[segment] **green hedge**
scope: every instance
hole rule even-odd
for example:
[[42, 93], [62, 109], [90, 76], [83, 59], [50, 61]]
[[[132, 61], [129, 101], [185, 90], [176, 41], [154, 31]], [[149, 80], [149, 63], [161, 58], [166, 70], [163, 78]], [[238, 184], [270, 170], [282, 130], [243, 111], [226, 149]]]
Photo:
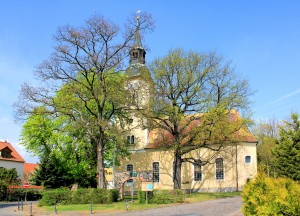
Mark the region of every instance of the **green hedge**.
[[85, 204], [91, 202], [91, 197], [90, 195], [91, 191], [86, 189], [78, 189], [77, 191], [72, 193], [72, 204]]
[[0, 201], [2, 201], [6, 200], [7, 196], [7, 192], [8, 186], [6, 182], [2, 180], [0, 180]]
[[106, 204], [110, 203], [115, 202], [118, 200], [119, 195], [119, 191], [114, 189], [113, 190], [97, 189], [79, 189], [76, 191], [71, 191], [68, 189], [57, 189], [53, 190], [45, 190], [42, 195], [43, 195], [41, 201], [39, 202], [39, 206], [50, 206], [56, 204], [60, 204], [64, 205], [71, 204], [87, 204], [92, 202], [94, 204]]
[[152, 203], [161, 204], [178, 203], [183, 203], [185, 199], [185, 195], [183, 190], [157, 190], [153, 191], [153, 196], [150, 200], [149, 202]]
[[138, 193], [138, 200], [139, 204], [145, 204], [146, 202], [146, 192], [139, 190]]
[[112, 198], [113, 202], [117, 202], [119, 198], [119, 190], [115, 189], [111, 189], [110, 191], [112, 195]]
[[16, 201], [21, 200], [19, 199], [25, 200], [25, 195], [27, 201], [35, 201], [41, 199], [42, 195], [42, 194], [39, 190], [33, 189], [10, 189], [12, 190], [8, 190], [8, 192], [6, 200], [9, 201]]
[[58, 203], [63, 204], [70, 204], [68, 203], [72, 201], [72, 192], [68, 189], [57, 189], [53, 190], [44, 190], [42, 194], [42, 198], [39, 203], [40, 206], [50, 206]]
[[[179, 203], [183, 203], [185, 199], [185, 195], [183, 190], [155, 190], [152, 192], [148, 192], [148, 202], [151, 203], [160, 204]], [[138, 199], [140, 204], [142, 204], [146, 203], [146, 192], [140, 191], [138, 193]]]
[[[31, 189], [9, 189], [7, 184], [4, 181], [0, 180], [0, 201], [12, 201], [25, 200], [25, 193], [26, 195], [26, 200], [31, 201], [35, 201], [41, 199], [42, 195], [40, 191], [39, 190]], [[27, 195], [26, 193], [27, 191]]]
[[292, 180], [283, 178], [279, 178], [275, 179], [266, 177], [264, 174], [259, 174], [254, 180], [246, 184], [243, 189], [242, 196], [244, 205], [243, 206], [243, 211], [245, 215], [288, 215], [293, 216], [300, 215], [300, 185]]

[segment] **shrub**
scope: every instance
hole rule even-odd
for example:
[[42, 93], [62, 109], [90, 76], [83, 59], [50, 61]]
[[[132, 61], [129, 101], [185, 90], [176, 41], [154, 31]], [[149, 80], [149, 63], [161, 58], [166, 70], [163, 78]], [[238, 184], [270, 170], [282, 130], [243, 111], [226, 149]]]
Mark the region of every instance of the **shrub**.
[[43, 196], [39, 204], [41, 206], [48, 206], [53, 205], [57, 203], [62, 204], [87, 204], [91, 202], [95, 204], [108, 204], [114, 202], [112, 201], [117, 201], [119, 194], [118, 190], [93, 189], [79, 189], [76, 191], [71, 191], [67, 189], [57, 189], [53, 190], [48, 190], [43, 192]]
[[173, 190], [172, 189], [171, 194], [174, 198], [174, 203], [183, 203], [185, 200], [185, 195], [184, 190]]
[[91, 202], [91, 196], [90, 198], [91, 189], [81, 189], [81, 188], [76, 191], [72, 191], [72, 199], [71, 203], [74, 204], [86, 204]]
[[153, 191], [153, 196], [150, 195], [149, 200], [150, 203], [163, 204], [176, 203], [180, 203], [184, 202], [185, 195], [183, 190], [157, 190]]
[[101, 189], [92, 189], [91, 194], [91, 202], [96, 204], [100, 204], [111, 203], [113, 202], [112, 194], [109, 190]]
[[42, 192], [38, 190], [30, 189], [27, 191], [27, 200], [32, 201], [40, 200], [42, 197]]
[[6, 201], [16, 201], [21, 200], [19, 199], [25, 200], [25, 195], [27, 201], [35, 201], [41, 199], [42, 195], [40, 191], [39, 190], [29, 189], [10, 189], [7, 195]]
[[300, 185], [290, 179], [280, 178], [276, 179], [268, 178], [263, 174], [259, 174], [254, 180], [246, 184], [243, 189], [242, 196], [244, 204], [243, 207], [243, 211], [245, 215], [300, 215]]
[[111, 189], [110, 191], [112, 195], [112, 202], [117, 202], [119, 198], [119, 190], [115, 189]]
[[42, 194], [42, 198], [39, 203], [40, 206], [50, 206], [58, 203], [63, 204], [70, 204], [72, 199], [72, 194], [70, 190], [66, 189], [57, 189], [53, 190], [44, 190]]
[[8, 187], [6, 182], [2, 180], [0, 180], [0, 201], [4, 201], [6, 199], [7, 195], [7, 189]]
[[139, 204], [145, 204], [146, 202], [146, 196], [144, 191], [139, 190], [138, 193], [138, 200]]

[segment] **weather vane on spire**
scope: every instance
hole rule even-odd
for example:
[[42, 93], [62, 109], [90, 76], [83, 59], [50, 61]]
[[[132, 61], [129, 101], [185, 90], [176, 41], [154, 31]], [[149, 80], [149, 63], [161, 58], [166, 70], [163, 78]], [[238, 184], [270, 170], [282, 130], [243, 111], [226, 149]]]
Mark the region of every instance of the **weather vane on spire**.
[[140, 10], [139, 10], [136, 12], [137, 16], [136, 14], [137, 25], [139, 25], [139, 18], [140, 20], [139, 13], [142, 11]]

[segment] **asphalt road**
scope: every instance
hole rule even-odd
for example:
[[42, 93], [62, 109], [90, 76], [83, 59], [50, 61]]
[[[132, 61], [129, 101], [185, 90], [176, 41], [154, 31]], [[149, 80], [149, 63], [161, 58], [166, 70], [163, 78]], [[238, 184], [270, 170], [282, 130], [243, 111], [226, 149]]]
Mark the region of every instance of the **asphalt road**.
[[0, 203], [0, 216], [20, 216], [24, 214], [21, 211], [17, 211], [18, 207], [18, 203], [16, 202], [10, 202], [8, 203]]
[[242, 216], [241, 209], [242, 204], [241, 197], [236, 197], [232, 198], [221, 199], [206, 201], [198, 203], [186, 204], [182, 204], [169, 207], [165, 207], [154, 209], [124, 213], [123, 216]]
[[[213, 200], [196, 203], [188, 204], [180, 204], [172, 206], [138, 211], [121, 212], [115, 213], [105, 214], [104, 212], [100, 213], [95, 213], [91, 215], [95, 216], [113, 215], [136, 216], [242, 216], [241, 210], [242, 204], [241, 197], [232, 197], [234, 198], [229, 198]], [[21, 211], [17, 211], [17, 203], [0, 203], [0, 216], [19, 216], [28, 215]], [[90, 215], [77, 212], [60, 212], [58, 215], [72, 216], [83, 215]], [[56, 215], [51, 213], [41, 214], [44, 215]]]

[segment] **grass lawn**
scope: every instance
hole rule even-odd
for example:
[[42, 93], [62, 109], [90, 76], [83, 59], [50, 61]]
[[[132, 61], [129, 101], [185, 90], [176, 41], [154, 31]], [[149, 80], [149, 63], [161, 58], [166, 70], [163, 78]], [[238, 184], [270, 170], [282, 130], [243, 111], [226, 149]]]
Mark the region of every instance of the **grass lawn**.
[[[185, 203], [192, 203], [221, 198], [233, 197], [241, 194], [238, 192], [232, 192], [230, 193], [198, 193], [186, 194]], [[123, 201], [110, 204], [96, 204], [92, 206], [93, 213], [110, 212], [126, 212], [126, 201]], [[136, 195], [131, 203], [131, 197], [125, 197], [125, 200], [129, 200], [128, 203], [128, 211], [136, 210], [140, 210], [168, 206], [177, 204], [139, 204]], [[63, 212], [78, 211], [84, 213], [90, 212], [90, 204], [79, 204], [77, 205], [57, 205], [57, 212]], [[42, 209], [41, 210], [49, 212], [54, 212], [54, 206], [44, 206], [42, 207], [38, 207]]]
[[[126, 202], [122, 201], [123, 202], [119, 202], [111, 204], [96, 204], [92, 206], [92, 209], [93, 213], [98, 212], [96, 213], [105, 212], [125, 212], [126, 210]], [[59, 205], [57, 206], [57, 210], [58, 212], [71, 211], [76, 211], [89, 212], [90, 210], [90, 205], [88, 204], [79, 204], [77, 205]], [[129, 211], [136, 210], [140, 210], [154, 208], [159, 208], [157, 207], [172, 205], [172, 204], [161, 205], [157, 204], [140, 204], [139, 205], [137, 201], [132, 202], [134, 203], [128, 202], [128, 209]], [[39, 207], [47, 211], [51, 211], [51, 212], [55, 211], [53, 206], [48, 206], [46, 207]]]
[[186, 202], [191, 203], [199, 202], [209, 200], [221, 198], [226, 198], [238, 196], [240, 195], [240, 192], [229, 192], [225, 193], [196, 193], [186, 194]]

